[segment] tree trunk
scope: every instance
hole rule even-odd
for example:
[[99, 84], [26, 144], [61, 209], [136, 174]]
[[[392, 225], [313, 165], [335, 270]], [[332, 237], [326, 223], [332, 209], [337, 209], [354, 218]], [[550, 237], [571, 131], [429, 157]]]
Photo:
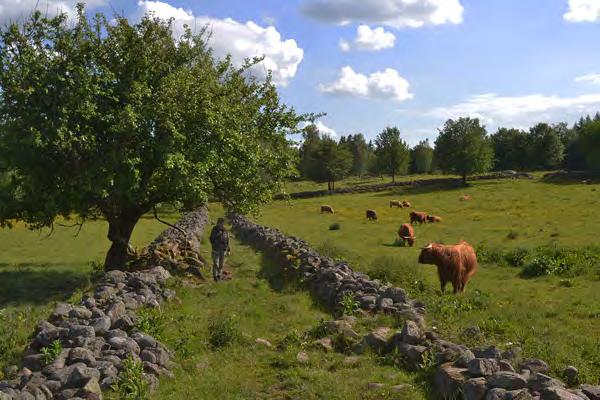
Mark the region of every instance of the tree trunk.
[[107, 218], [109, 223], [109, 229], [107, 237], [112, 243], [110, 248], [106, 256], [104, 266], [107, 271], [111, 270], [122, 269], [125, 267], [128, 257], [128, 251], [129, 241], [134, 228], [142, 214], [134, 211], [128, 213], [124, 213], [117, 217]]
[[463, 184], [466, 185], [467, 183], [467, 175], [465, 174], [463, 174], [462, 177]]
[[396, 182], [395, 181], [395, 174], [396, 173], [392, 172], [392, 183]]

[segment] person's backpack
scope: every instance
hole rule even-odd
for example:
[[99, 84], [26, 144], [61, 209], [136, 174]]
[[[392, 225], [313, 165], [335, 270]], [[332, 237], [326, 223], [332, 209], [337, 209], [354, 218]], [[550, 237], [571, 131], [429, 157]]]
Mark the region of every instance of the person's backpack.
[[228, 232], [225, 230], [227, 229], [215, 227], [215, 229], [213, 233], [213, 235], [211, 235], [211, 244], [216, 248], [222, 250], [227, 250], [229, 242]]

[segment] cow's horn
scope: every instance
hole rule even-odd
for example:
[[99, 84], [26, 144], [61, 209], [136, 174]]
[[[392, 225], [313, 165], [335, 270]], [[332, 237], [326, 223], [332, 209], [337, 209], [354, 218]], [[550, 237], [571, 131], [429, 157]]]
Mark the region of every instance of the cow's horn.
[[431, 243], [430, 242], [427, 246], [422, 248], [423, 249], [429, 249], [433, 247], [433, 244]]

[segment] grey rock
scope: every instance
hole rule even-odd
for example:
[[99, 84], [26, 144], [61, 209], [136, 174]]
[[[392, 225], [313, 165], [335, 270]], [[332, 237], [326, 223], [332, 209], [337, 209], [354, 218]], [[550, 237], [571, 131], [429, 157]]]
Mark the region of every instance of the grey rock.
[[126, 283], [128, 279], [128, 276], [126, 272], [117, 270], [113, 270], [106, 273], [104, 279], [108, 282], [115, 284], [120, 283]]
[[44, 362], [42, 354], [32, 354], [25, 356], [22, 360], [22, 365], [32, 371], [40, 371], [42, 370], [44, 366]]
[[506, 398], [509, 400], [531, 400], [534, 398], [533, 397], [529, 391], [525, 389], [520, 389], [522, 390], [510, 391], [506, 392]]
[[424, 340], [425, 336], [423, 330], [417, 325], [419, 324], [409, 320], [405, 322], [405, 323], [401, 332], [402, 340], [406, 343], [414, 345], [420, 344]]
[[527, 385], [527, 380], [522, 376], [514, 372], [506, 371], [500, 371], [492, 375], [487, 378], [488, 386], [491, 388], [500, 388], [508, 390], [515, 390], [525, 388]]
[[136, 355], [140, 353], [140, 348], [138, 344], [132, 338], [126, 337], [114, 337], [108, 340], [108, 344], [113, 348], [119, 350], [125, 350], [130, 353], [136, 354]]
[[89, 320], [92, 316], [92, 312], [88, 309], [84, 307], [73, 307], [69, 312], [69, 317], [72, 318], [84, 320]]
[[540, 373], [535, 373], [530, 376], [528, 380], [528, 388], [531, 390], [541, 392], [543, 389], [551, 387], [564, 387], [564, 383], [547, 375]]
[[97, 381], [100, 377], [100, 372], [96, 369], [76, 364], [71, 373], [67, 379], [66, 386], [69, 388], [79, 388], [86, 384], [90, 379], [95, 378]]
[[63, 320], [68, 318], [70, 310], [72, 309], [72, 305], [65, 303], [58, 303], [55, 307], [54, 311], [51, 315], [51, 319], [52, 321], [59, 320]]
[[467, 367], [470, 374], [474, 376], [488, 376], [492, 375], [497, 372], [501, 370], [497, 359], [481, 358], [474, 358], [468, 363]]
[[95, 336], [94, 328], [90, 326], [84, 325], [73, 325], [69, 328], [68, 335], [69, 339], [74, 340], [80, 340], [80, 338], [89, 339], [93, 339]]
[[140, 357], [142, 361], [144, 361], [155, 364], [157, 363], [157, 356], [152, 352], [148, 350], [142, 350], [141, 354], [140, 352]]
[[487, 392], [486, 397], [485, 395], [485, 400], [507, 400], [507, 392], [505, 389], [499, 388], [493, 388]]
[[567, 366], [563, 372], [564, 377], [565, 376], [567, 383], [572, 384], [570, 385], [577, 383], [579, 373], [576, 367], [572, 366]]
[[454, 364], [456, 366], [462, 368], [466, 368], [468, 367], [468, 363], [475, 358], [475, 357], [472, 351], [467, 349], [461, 353], [459, 357], [455, 359]]
[[115, 337], [126, 337], [128, 336], [126, 332], [119, 329], [115, 329], [109, 331], [106, 336], [106, 339], [109, 340]]
[[442, 398], [455, 398], [460, 392], [468, 377], [468, 372], [466, 369], [454, 367], [451, 363], [447, 363], [441, 365], [437, 370], [434, 376], [434, 382], [435, 386]]
[[158, 342], [151, 336], [145, 333], [141, 332], [136, 332], [131, 335], [132, 340], [133, 338], [142, 350], [148, 347], [158, 347]]
[[90, 398], [90, 395], [95, 395], [94, 399], [95, 398], [100, 399], [102, 398], [102, 393], [98, 378], [92, 376], [81, 388], [77, 394], [82, 397], [86, 398]]
[[486, 379], [479, 377], [481, 378], [473, 378], [466, 381], [463, 388], [463, 392], [464, 400], [484, 400], [487, 390], [486, 383]]
[[578, 395], [567, 390], [563, 388], [557, 387], [549, 387], [541, 391], [541, 400], [584, 400], [585, 398]]
[[501, 371], [507, 371], [516, 372], [514, 368], [511, 363], [507, 360], [499, 360], [498, 363], [499, 367]]
[[591, 400], [600, 400], [600, 386], [584, 385], [582, 385], [581, 389], [584, 394]]
[[403, 289], [395, 287], [389, 287], [391, 288], [387, 288], [383, 294], [384, 297], [392, 299], [394, 303], [405, 303], [406, 301], [406, 293]]
[[67, 365], [71, 365], [77, 363], [84, 363], [86, 366], [91, 367], [95, 366], [96, 360], [94, 354], [89, 350], [85, 348], [79, 347], [75, 347], [70, 350], [67, 359]]
[[106, 313], [113, 323], [117, 320], [122, 317], [126, 314], [126, 308], [123, 302], [121, 301], [116, 301], [109, 305], [106, 310]]
[[371, 309], [375, 308], [376, 298], [375, 296], [371, 295], [366, 295], [359, 298], [358, 301], [360, 304], [361, 308], [366, 309]]
[[133, 320], [129, 315], [125, 315], [115, 320], [113, 324], [111, 326], [112, 329], [119, 329], [124, 331], [128, 331], [132, 329], [135, 325]]
[[111, 325], [111, 321], [109, 317], [107, 316], [103, 316], [92, 319], [90, 322], [90, 326], [94, 329], [95, 334], [99, 336], [104, 336], [110, 329]]
[[528, 359], [530, 360], [525, 360], [519, 364], [520, 369], [525, 369], [530, 370], [533, 374], [538, 373], [546, 373], [549, 371], [549, 367], [547, 363], [545, 361], [537, 359]]
[[493, 345], [485, 348], [473, 348], [472, 350], [476, 357], [479, 358], [492, 358], [501, 359], [502, 355], [500, 351]]
[[364, 338], [365, 343], [376, 353], [380, 353], [387, 347], [388, 337], [390, 333], [390, 328], [386, 327], [378, 327], [368, 334]]

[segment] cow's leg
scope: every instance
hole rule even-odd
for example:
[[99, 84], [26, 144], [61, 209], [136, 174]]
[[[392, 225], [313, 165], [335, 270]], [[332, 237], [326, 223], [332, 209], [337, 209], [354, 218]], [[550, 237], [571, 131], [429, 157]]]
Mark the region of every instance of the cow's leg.
[[445, 287], [447, 283], [447, 281], [446, 280], [440, 279], [441, 292], [443, 295], [445, 291]]

